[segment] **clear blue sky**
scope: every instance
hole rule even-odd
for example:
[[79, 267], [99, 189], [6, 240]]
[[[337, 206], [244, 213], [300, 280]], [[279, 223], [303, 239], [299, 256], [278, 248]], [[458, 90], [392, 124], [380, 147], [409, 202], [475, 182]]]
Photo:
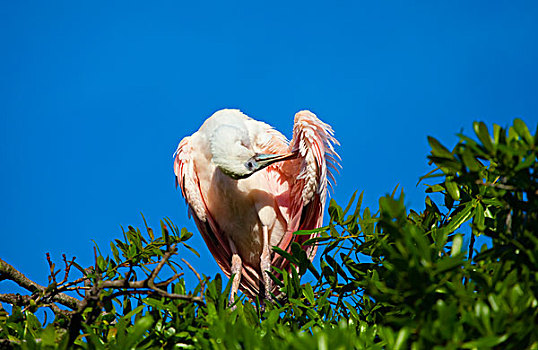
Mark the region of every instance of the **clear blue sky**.
[[[498, 1], [391, 2], [335, 1], [329, 7], [316, 2], [201, 1], [123, 2], [63, 1], [45, 2], [5, 1], [0, 5], [0, 137], [1, 235], [0, 256], [40, 283], [46, 283], [47, 266], [44, 254], [49, 251], [58, 263], [62, 253], [77, 256], [80, 265], [92, 264], [92, 239], [108, 251], [108, 242], [121, 236], [120, 224], [142, 226], [141, 211], [155, 228], [162, 217], [170, 217], [176, 224], [195, 231], [179, 192], [174, 186], [172, 154], [181, 138], [194, 132], [207, 117], [219, 108], [234, 107], [271, 124], [290, 138], [294, 112], [309, 108], [335, 128], [344, 165], [333, 197], [344, 206], [354, 190], [365, 191], [365, 204], [377, 209], [377, 199], [401, 183], [407, 193], [406, 202], [411, 208], [423, 208], [423, 188], [415, 187], [418, 177], [427, 172], [428, 134], [452, 146], [460, 129], [470, 134], [474, 119], [506, 126], [515, 116], [524, 119], [534, 131], [538, 118], [538, 8], [536, 2]], [[192, 242], [203, 258], [190, 257], [194, 267], [210, 276], [219, 271], [198, 234]]]

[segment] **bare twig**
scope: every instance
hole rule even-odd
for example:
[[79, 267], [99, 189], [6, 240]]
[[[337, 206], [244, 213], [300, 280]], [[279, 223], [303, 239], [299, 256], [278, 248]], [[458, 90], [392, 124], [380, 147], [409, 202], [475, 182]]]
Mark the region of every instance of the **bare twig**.
[[55, 269], [55, 265], [52, 261], [50, 257], [50, 255], [47, 251], [46, 256], [46, 258], [49, 266], [50, 272], [50, 274], [48, 279], [50, 284], [54, 283], [57, 284], [56, 277], [56, 276], [59, 272], [59, 270], [55, 272], [54, 269]]
[[[135, 292], [139, 293], [152, 294], [157, 294], [172, 299], [185, 300], [201, 304], [204, 303], [202, 297], [172, 293], [170, 293], [163, 289], [167, 286], [174, 280], [181, 276], [183, 274], [176, 274], [170, 278], [163, 282], [155, 283], [155, 279], [158, 274], [172, 255], [176, 253], [176, 243], [168, 247], [167, 250], [157, 265], [146, 279], [137, 281], [129, 281], [128, 278], [109, 281], [104, 281], [100, 284], [102, 288], [129, 289], [142, 289]], [[141, 291], [144, 289], [149, 290], [149, 293], [146, 291]], [[127, 293], [121, 293], [124, 294], [134, 294], [131, 292]], [[131, 274], [129, 273], [126, 277], [127, 277]]]
[[71, 261], [67, 261], [66, 255], [62, 253], [62, 257], [65, 265], [65, 271], [64, 278], [60, 284], [63, 284], [67, 282], [71, 267], [75, 260], [75, 257], [73, 257]]
[[19, 306], [24, 306], [28, 304], [31, 298], [31, 296], [12, 293], [8, 293], [4, 294], [0, 294], [0, 302], [3, 302], [8, 303], [12, 305]]
[[[506, 185], [502, 183], [495, 183], [485, 182], [479, 179], [480, 180], [476, 180], [476, 184], [500, 189], [510, 191], [514, 191], [523, 192], [526, 190], [509, 185]], [[537, 195], [538, 195], [538, 190], [537, 190], [533, 193]]]
[[23, 274], [6, 262], [0, 259], [0, 280], [7, 279], [13, 281], [21, 287], [33, 293], [37, 292], [44, 296], [48, 292], [52, 302], [56, 302], [69, 308], [76, 311], [79, 301], [77, 299], [62, 293], [58, 293], [53, 290], [51, 291], [47, 291], [46, 288], [29, 279]]
[[73, 311], [60, 309], [56, 304], [52, 303], [50, 304], [46, 304], [42, 306], [48, 307], [57, 315], [59, 314], [64, 316], [69, 317], [75, 312]]
[[65, 283], [58, 287], [59, 291], [68, 290], [71, 286], [79, 284], [88, 280], [89, 280], [89, 277], [85, 276], [86, 277], [82, 277], [71, 282]]
[[150, 290], [131, 290], [123, 289], [125, 290], [120, 290], [106, 297], [107, 300], [111, 300], [120, 296], [125, 295], [149, 295], [154, 294], [154, 292]]
[[512, 232], [512, 210], [509, 209], [508, 214], [505, 221], [506, 228], [506, 232], [509, 236]]
[[203, 296], [204, 294], [205, 288], [205, 284], [200, 275], [192, 266], [189, 262], [182, 258], [181, 261], [187, 265], [196, 276], [200, 283], [201, 287], [200, 295]]
[[180, 277], [184, 275], [184, 273], [178, 273], [180, 274], [175, 274], [166, 280], [155, 284], [159, 288], [168, 286], [169, 284]]

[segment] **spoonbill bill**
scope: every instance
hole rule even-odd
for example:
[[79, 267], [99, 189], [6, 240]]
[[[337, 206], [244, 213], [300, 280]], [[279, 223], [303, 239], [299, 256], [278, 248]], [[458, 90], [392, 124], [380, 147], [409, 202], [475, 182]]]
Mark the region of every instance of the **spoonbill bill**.
[[[290, 252], [291, 242], [303, 242], [317, 235], [294, 235], [294, 231], [314, 229], [322, 225], [329, 178], [335, 180], [328, 167], [335, 169], [340, 158], [333, 148], [339, 142], [334, 138], [332, 128], [310, 111], [299, 111], [295, 118], [291, 143], [279, 132], [266, 123], [252, 119], [236, 109], [224, 109], [216, 112], [206, 120], [197, 132], [182, 139], [174, 155], [174, 169], [176, 180], [189, 207], [189, 216], [192, 216], [205, 242], [220, 267], [227, 277], [233, 276], [230, 300], [232, 305], [238, 289], [251, 298], [259, 295], [261, 299], [269, 299], [276, 289], [267, 273], [274, 266], [288, 272], [291, 267], [287, 260], [271, 251], [273, 245]], [[309, 246], [305, 252], [311, 261], [316, 253], [316, 246]]]

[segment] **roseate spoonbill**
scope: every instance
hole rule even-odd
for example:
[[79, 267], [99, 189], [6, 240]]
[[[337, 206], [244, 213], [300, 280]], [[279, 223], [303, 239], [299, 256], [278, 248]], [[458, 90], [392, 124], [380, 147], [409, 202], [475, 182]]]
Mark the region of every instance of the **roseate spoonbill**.
[[[296, 113], [291, 143], [280, 133], [267, 124], [253, 119], [234, 109], [223, 109], [215, 113], [205, 121], [197, 132], [181, 140], [175, 153], [174, 169], [176, 180], [189, 207], [189, 216], [192, 215], [209, 249], [226, 276], [233, 276], [230, 300], [231, 305], [239, 288], [250, 297], [259, 296], [268, 300], [276, 290], [267, 272], [273, 266], [289, 271], [290, 265], [283, 257], [272, 253], [270, 247], [276, 246], [289, 252], [292, 242], [303, 242], [316, 235], [293, 235], [294, 231], [312, 229], [322, 226], [327, 190], [328, 178], [334, 179], [327, 166], [335, 168], [339, 157], [332, 146], [339, 142], [333, 137], [333, 129], [308, 110]], [[309, 246], [306, 252], [311, 261], [316, 253], [316, 246]]]

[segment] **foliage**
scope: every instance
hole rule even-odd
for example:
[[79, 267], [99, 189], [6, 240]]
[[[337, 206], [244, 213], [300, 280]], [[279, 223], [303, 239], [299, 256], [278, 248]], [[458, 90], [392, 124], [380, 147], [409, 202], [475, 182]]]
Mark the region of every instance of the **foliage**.
[[[428, 157], [436, 169], [419, 179], [427, 182], [425, 208], [419, 212], [405, 208], [403, 191], [380, 198], [378, 213], [362, 207], [362, 192], [355, 203], [356, 192], [344, 209], [331, 200], [329, 207], [330, 221], [328, 226], [317, 229], [319, 236], [305, 243], [322, 245], [319, 270], [312, 265], [299, 245], [293, 245], [290, 252], [274, 249], [296, 265], [289, 275], [279, 271], [282, 297], [263, 306], [243, 300], [236, 302], [234, 310], [227, 305], [230, 283], [224, 284], [220, 276], [200, 278], [200, 283], [189, 292], [175, 262], [168, 258], [177, 253], [176, 244], [191, 250], [185, 243], [192, 234], [168, 224], [172, 233], [163, 225], [159, 238], [147, 226], [145, 238], [138, 229], [129, 228], [123, 239], [111, 243], [112, 257], [96, 252], [94, 268], [84, 269], [64, 258], [67, 271], [72, 265], [78, 268], [82, 281], [77, 284], [54, 279], [57, 273], [51, 264], [51, 286], [36, 289], [32, 295], [3, 301], [14, 304], [11, 312], [0, 311], [0, 337], [5, 345], [23, 348], [65, 348], [69, 346], [93, 349], [110, 348], [315, 349], [383, 348], [514, 349], [538, 349], [538, 184], [537, 177], [538, 131], [533, 136], [521, 120], [516, 119], [508, 131], [494, 124], [491, 135], [485, 123], [474, 123], [475, 139], [462, 135], [452, 152], [430, 136], [431, 153]], [[58, 303], [59, 294], [71, 289], [86, 292], [72, 311], [55, 309], [55, 320], [44, 327], [34, 315], [36, 309]], [[171, 278], [157, 283], [158, 266], [172, 268]], [[485, 234], [492, 243], [476, 248], [475, 238]], [[5, 266], [0, 265], [3, 279], [10, 279]], [[303, 274], [310, 276], [310, 282], [300, 283]], [[80, 318], [80, 328], [72, 326], [76, 317]]]

